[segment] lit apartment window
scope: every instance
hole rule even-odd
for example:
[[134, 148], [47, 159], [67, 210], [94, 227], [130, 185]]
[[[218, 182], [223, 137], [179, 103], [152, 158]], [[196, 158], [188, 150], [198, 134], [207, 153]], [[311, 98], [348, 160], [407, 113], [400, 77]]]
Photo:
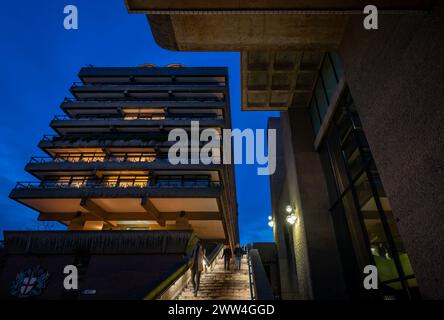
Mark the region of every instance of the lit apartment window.
[[103, 186], [108, 187], [118, 187], [122, 188], [133, 187], [146, 187], [148, 183], [148, 177], [146, 176], [126, 176], [120, 175], [122, 176], [107, 176], [103, 177], [102, 184]]
[[165, 118], [166, 117], [162, 114], [155, 114], [137, 113], [128, 113], [124, 115], [124, 120], [164, 120]]
[[107, 159], [111, 161], [121, 162], [125, 161], [134, 162], [152, 162], [156, 160], [156, 154], [150, 153], [112, 153]]
[[95, 162], [103, 161], [105, 157], [105, 153], [57, 153], [53, 159], [57, 162]]

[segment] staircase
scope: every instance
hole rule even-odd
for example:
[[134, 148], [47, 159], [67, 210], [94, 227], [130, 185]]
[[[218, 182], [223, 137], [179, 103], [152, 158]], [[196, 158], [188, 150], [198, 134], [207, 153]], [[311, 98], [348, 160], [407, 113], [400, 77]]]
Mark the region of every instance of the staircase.
[[251, 300], [249, 281], [247, 258], [244, 256], [242, 260], [241, 271], [234, 270], [234, 259], [231, 259], [231, 264], [229, 272], [224, 270], [224, 260], [217, 257], [217, 261], [212, 270], [207, 270], [202, 273], [199, 291], [195, 298], [193, 291], [192, 284], [190, 281], [188, 284], [179, 296], [178, 300]]

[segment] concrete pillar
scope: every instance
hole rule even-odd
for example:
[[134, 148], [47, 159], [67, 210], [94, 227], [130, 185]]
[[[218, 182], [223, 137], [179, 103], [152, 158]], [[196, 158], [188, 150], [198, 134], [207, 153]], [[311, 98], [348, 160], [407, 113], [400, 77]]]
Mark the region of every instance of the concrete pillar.
[[379, 15], [379, 30], [366, 31], [362, 28], [362, 17], [356, 17], [350, 20], [340, 48], [340, 54], [344, 64], [345, 75], [385, 189], [391, 204], [394, 215], [397, 221], [399, 231], [410, 258], [423, 298], [444, 299], [444, 113], [443, 97], [444, 89], [444, 2], [438, 0], [430, 13], [423, 15], [386, 16]]
[[186, 213], [184, 212], [179, 212], [176, 217], [175, 228], [180, 229], [191, 229], [191, 225], [189, 223], [188, 217]]
[[85, 222], [85, 218], [83, 215], [79, 215], [79, 216], [72, 219], [69, 224], [68, 229], [69, 230], [74, 231], [83, 230]]
[[328, 192], [319, 155], [314, 149], [313, 143], [314, 137], [309, 114], [307, 109], [292, 108], [287, 112], [281, 112], [281, 118], [283, 130], [283, 138], [287, 141], [293, 141], [285, 149], [285, 154], [287, 170], [289, 204], [296, 206], [299, 219], [293, 227], [293, 237], [299, 288], [300, 298], [323, 299], [341, 299], [346, 298], [346, 292], [339, 255], [330, 214]]
[[[289, 202], [287, 172], [285, 157], [285, 150], [291, 142], [283, 140], [283, 132], [280, 118], [269, 118], [268, 125], [268, 129], [276, 129], [276, 169], [273, 175], [270, 175], [270, 183], [271, 203], [273, 214], [273, 219], [274, 223], [273, 230], [274, 240], [276, 244], [278, 258], [278, 262], [280, 278], [280, 289], [281, 299], [286, 300], [293, 300], [299, 298], [296, 264], [294, 257], [294, 249], [289, 228], [285, 221], [284, 208], [284, 204]], [[294, 163], [290, 159], [289, 163]]]

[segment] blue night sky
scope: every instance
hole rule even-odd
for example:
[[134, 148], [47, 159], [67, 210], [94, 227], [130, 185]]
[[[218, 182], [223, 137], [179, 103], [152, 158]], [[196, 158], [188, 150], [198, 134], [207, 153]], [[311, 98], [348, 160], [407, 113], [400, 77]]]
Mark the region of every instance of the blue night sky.
[[[160, 66], [175, 62], [183, 63], [187, 66], [225, 66], [229, 68], [233, 128], [266, 128], [267, 118], [278, 114], [269, 112], [240, 112], [240, 56], [238, 52], [210, 53], [171, 52], [160, 48], [154, 41], [145, 16], [127, 13], [123, 0], [65, 1], [48, 0], [36, 1], [22, 1], [20, 9], [14, 1], [2, 1], [0, 13], [1, 28], [0, 39], [1, 65], [0, 82], [2, 115], [0, 119], [0, 230], [34, 230], [43, 228], [37, 221], [38, 213], [7, 198], [16, 181], [36, 181], [23, 168], [32, 156], [45, 155], [36, 147], [43, 134], [53, 133], [48, 124], [55, 114], [62, 114], [59, 105], [65, 96], [70, 96], [68, 89], [73, 81], [78, 81], [77, 74], [81, 67], [90, 64], [97, 66], [136, 66], [142, 63], [153, 63]], [[236, 165], [235, 171], [236, 177], [241, 243], [257, 241], [272, 241], [272, 231], [267, 225], [267, 218], [271, 212], [268, 176], [257, 176], [255, 165]], [[68, 4], [75, 4], [79, 11], [79, 30], [65, 30], [63, 26], [63, 7]]]

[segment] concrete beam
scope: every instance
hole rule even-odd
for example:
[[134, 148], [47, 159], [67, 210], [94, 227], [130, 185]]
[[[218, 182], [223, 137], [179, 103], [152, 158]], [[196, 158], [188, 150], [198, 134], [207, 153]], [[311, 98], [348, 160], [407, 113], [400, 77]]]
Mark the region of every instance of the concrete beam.
[[[126, 213], [118, 212], [115, 213], [109, 212], [107, 218], [112, 221], [135, 221], [146, 220], [147, 216], [146, 212], [130, 212]], [[74, 212], [64, 213], [52, 213], [54, 212], [46, 213], [39, 213], [38, 221], [70, 221], [75, 219], [79, 214]], [[221, 214], [217, 212], [188, 212], [186, 213], [188, 220], [221, 220], [222, 218]], [[176, 212], [161, 212], [161, 218], [167, 221], [175, 221], [178, 213]], [[104, 219], [102, 217], [88, 213], [86, 213], [82, 215], [85, 221], [101, 221]]]
[[[333, 2], [330, 0], [300, 0], [296, 1], [290, 0], [245, 0], [241, 1], [235, 0], [214, 1], [191, 0], [176, 0], [172, 1], [158, 0], [152, 0], [148, 1], [142, 0], [125, 0], [126, 7], [130, 13], [148, 13], [157, 11], [174, 13], [178, 14], [192, 11], [196, 13], [223, 12], [243, 12], [252, 14], [260, 11], [269, 12], [283, 12], [291, 10], [362, 10], [363, 7], [368, 4], [368, 0], [337, 0]], [[432, 0], [393, 0], [389, 1], [383, 0], [374, 0], [370, 3], [382, 9], [389, 10], [399, 9], [408, 10], [428, 9]]]
[[108, 217], [109, 213], [103, 209], [95, 203], [90, 199], [86, 198], [83, 198], [80, 203], [81, 206], [86, 209], [93, 215], [99, 218], [109, 225], [116, 228], [117, 224], [115, 222], [111, 221]]
[[70, 220], [70, 222], [68, 226], [68, 230], [73, 231], [79, 230], [83, 230], [85, 222], [85, 214], [73, 213], [73, 217]]
[[[180, 51], [233, 51], [274, 49], [279, 50], [299, 49], [330, 50], [337, 47], [341, 40], [345, 25], [350, 15], [360, 13], [368, 3], [366, 0], [344, 0], [340, 1], [322, 0], [300, 0], [296, 1], [288, 0], [272, 1], [266, 0], [196, 1], [157, 1], [125, 0], [129, 13], [146, 13], [156, 42], [165, 49]], [[432, 6], [433, 0], [396, 0], [392, 1], [376, 0], [370, 4], [378, 6], [379, 11], [390, 10], [386, 13], [408, 13], [427, 10]]]
[[143, 199], [142, 197], [141, 204], [142, 206], [146, 211], [152, 219], [157, 221], [159, 225], [164, 227], [166, 223], [164, 218], [162, 218], [160, 213], [150, 200], [146, 197], [144, 197]]
[[261, 14], [257, 15], [149, 15], [148, 20], [156, 42], [165, 49], [177, 51], [233, 51], [256, 50], [331, 50], [337, 48], [340, 42], [348, 17], [343, 15], [266, 15]]

